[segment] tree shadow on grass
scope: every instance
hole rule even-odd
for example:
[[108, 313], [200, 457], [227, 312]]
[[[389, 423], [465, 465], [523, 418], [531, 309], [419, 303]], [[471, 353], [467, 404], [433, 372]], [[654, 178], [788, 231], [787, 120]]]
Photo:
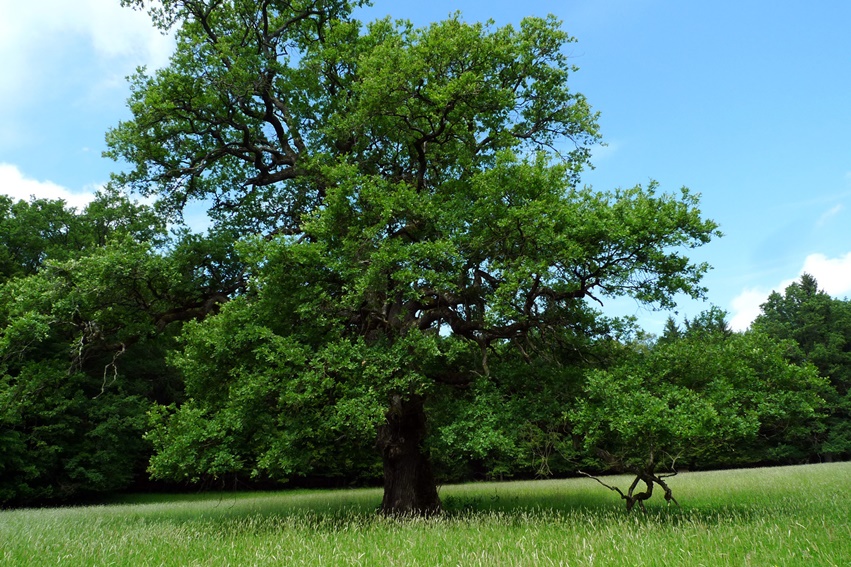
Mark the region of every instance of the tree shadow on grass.
[[[440, 491], [444, 510], [433, 522], [452, 521], [487, 522], [490, 516], [521, 522], [624, 521], [674, 526], [688, 524], [714, 525], [755, 520], [771, 515], [790, 513], [767, 503], [763, 504], [728, 502], [722, 504], [682, 500], [682, 507], [667, 505], [660, 494], [646, 501], [646, 513], [637, 508], [628, 513], [621, 498], [603, 489], [582, 490], [564, 489], [537, 481], [533, 483], [486, 483], [445, 487]], [[342, 529], [354, 523], [361, 525], [390, 521], [376, 514], [381, 500], [381, 489], [302, 490], [270, 492], [209, 493], [156, 495], [150, 494], [121, 498], [105, 509], [114, 508], [116, 514], [129, 514], [146, 520], [179, 523], [205, 521], [238, 524], [249, 519], [268, 526], [290, 524], [308, 524], [324, 530]], [[396, 518], [401, 523], [406, 518]]]
[[646, 512], [636, 507], [628, 513], [624, 502], [616, 496], [602, 489], [598, 492], [585, 492], [578, 493], [565, 492], [513, 494], [496, 490], [491, 493], [467, 494], [450, 494], [442, 496], [445, 516], [452, 518], [466, 518], [485, 517], [489, 514], [503, 514], [521, 516], [528, 519], [536, 517], [580, 521], [609, 521], [613, 519], [632, 522], [676, 526], [686, 524], [716, 525], [740, 522], [757, 521], [768, 516], [787, 516], [790, 512], [779, 505], [732, 502], [717, 504], [685, 501], [679, 506], [667, 503], [660, 494], [646, 501]]

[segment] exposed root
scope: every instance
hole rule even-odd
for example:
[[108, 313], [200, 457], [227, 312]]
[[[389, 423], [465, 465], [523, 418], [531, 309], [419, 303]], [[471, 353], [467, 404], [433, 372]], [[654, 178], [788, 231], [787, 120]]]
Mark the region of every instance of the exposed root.
[[[636, 504], [646, 513], [644, 502], [652, 496], [654, 484], [658, 484], [663, 490], [665, 494], [664, 497], [669, 506], [671, 501], [679, 507], [680, 505], [673, 496], [672, 491], [664, 479], [677, 475], [676, 471], [669, 474], [661, 475], [646, 471], [636, 471], [636, 477], [631, 484], [626, 494], [620, 488], [605, 483], [597, 477], [579, 470], [579, 473], [598, 482], [603, 486], [619, 494], [622, 499], [626, 500], [626, 506], [627, 512], [630, 512]], [[639, 482], [643, 482], [645, 486], [644, 491], [636, 492]]]

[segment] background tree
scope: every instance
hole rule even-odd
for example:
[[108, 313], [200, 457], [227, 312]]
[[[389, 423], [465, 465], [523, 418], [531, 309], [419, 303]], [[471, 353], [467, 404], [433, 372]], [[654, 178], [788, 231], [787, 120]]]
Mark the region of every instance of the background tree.
[[[625, 493], [616, 487], [606, 486], [620, 493], [629, 509], [651, 497], [655, 484], [663, 489], [667, 500], [673, 499], [664, 471], [676, 472], [675, 464], [706, 466], [754, 463], [763, 460], [772, 449], [785, 444], [788, 430], [804, 427], [818, 417], [824, 403], [821, 397], [826, 385], [814, 366], [787, 361], [788, 346], [758, 331], [736, 334], [726, 332], [726, 325], [693, 325], [682, 337], [659, 342], [653, 349], [639, 354], [612, 369], [591, 371], [578, 404], [567, 416], [573, 432], [579, 436], [586, 455], [583, 466], [635, 474], [635, 480]], [[695, 321], [723, 322], [723, 312], [715, 309], [700, 315]], [[635, 492], [641, 481], [646, 488]]]
[[355, 2], [231, 1], [150, 2], [155, 24], [178, 27], [178, 49], [166, 69], [132, 78], [131, 119], [108, 133], [109, 153], [133, 166], [115, 179], [124, 186], [159, 195], [161, 206], [177, 213], [189, 199], [209, 199], [216, 226], [256, 233], [242, 249], [253, 280], [249, 293], [206, 322], [188, 326], [184, 351], [174, 359], [187, 381], [188, 402], [165, 413], [150, 437], [159, 451], [152, 463], [154, 474], [186, 478], [230, 472], [284, 475], [328, 463], [336, 439], [362, 447], [374, 435], [383, 461], [385, 488], [382, 510], [389, 513], [429, 513], [440, 508], [427, 446], [427, 410], [449, 390], [490, 378], [496, 353], [507, 342], [521, 346], [532, 334], [544, 341], [587, 311], [586, 300], [628, 294], [645, 303], [668, 306], [677, 292], [698, 296], [705, 265], [691, 263], [675, 249], [702, 245], [715, 234], [715, 223], [701, 219], [696, 198], [685, 190], [677, 197], [657, 194], [655, 184], [602, 194], [576, 185], [598, 135], [595, 116], [583, 96], [568, 89], [569, 65], [563, 49], [571, 40], [554, 19], [527, 18], [516, 28], [463, 23], [460, 15], [419, 30], [405, 22], [377, 21], [365, 27], [350, 17]]
[[0, 195], [0, 281], [4, 281], [12, 277], [35, 274], [48, 256], [64, 255], [77, 248], [69, 242], [71, 226], [76, 220], [74, 213], [66, 209], [62, 201], [34, 200], [16, 202], [8, 196]]
[[164, 223], [152, 210], [134, 203], [114, 189], [108, 187], [98, 193], [93, 201], [80, 211], [67, 207], [63, 201], [38, 199], [15, 201], [8, 196], [0, 195], [0, 283], [10, 278], [32, 275], [38, 272], [48, 260], [60, 261], [81, 256], [106, 243], [107, 238], [120, 234], [126, 234], [137, 240], [152, 240], [163, 235]]
[[658, 338], [658, 342], [671, 342], [681, 338], [683, 332], [680, 328], [673, 316], [669, 315], [666, 320], [661, 336]]
[[[22, 201], [11, 206], [4, 222], [10, 229], [1, 248], [12, 269], [0, 289], [0, 503], [15, 504], [70, 500], [126, 487], [144, 476], [151, 446], [142, 439], [147, 411], [153, 401], [169, 403], [179, 399], [183, 387], [174, 370], [165, 364], [165, 352], [171, 348], [181, 321], [203, 316], [241, 285], [242, 271], [227, 260], [233, 236], [220, 240], [184, 234], [168, 245], [162, 223], [150, 208], [132, 202], [113, 191], [102, 194], [81, 213], [64, 207], [62, 202]], [[61, 231], [44, 229], [57, 226], [61, 219]], [[26, 224], [38, 230], [26, 233]]]
[[753, 323], [753, 327], [777, 339], [794, 341], [795, 347], [791, 355], [795, 360], [808, 362], [817, 367], [821, 375], [829, 379], [831, 388], [826, 394], [830, 415], [823, 425], [823, 430], [813, 429], [805, 438], [800, 440], [796, 456], [800, 459], [813, 455], [820, 459], [848, 458], [851, 454], [851, 369], [851, 303], [847, 300], [836, 299], [819, 289], [816, 279], [808, 274], [803, 274], [800, 281], [789, 285], [782, 295], [774, 291], [761, 307], [762, 312]]

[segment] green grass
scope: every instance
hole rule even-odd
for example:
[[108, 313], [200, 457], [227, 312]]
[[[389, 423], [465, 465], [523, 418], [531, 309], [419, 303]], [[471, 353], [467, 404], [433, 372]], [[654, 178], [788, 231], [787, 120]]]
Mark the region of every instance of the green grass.
[[[667, 508], [660, 495], [651, 499], [646, 516], [637, 511], [627, 515], [618, 496], [589, 479], [472, 484], [442, 487], [441, 494], [448, 512], [439, 518], [400, 521], [376, 516], [374, 510], [381, 497], [379, 490], [303, 491], [177, 496], [137, 496], [109, 506], [0, 511], [0, 565], [369, 565], [478, 565], [497, 566], [522, 565], [618, 566], [661, 565], [851, 565], [851, 462], [821, 465], [682, 474], [669, 480], [682, 508]], [[608, 478], [624, 487], [628, 478]]]

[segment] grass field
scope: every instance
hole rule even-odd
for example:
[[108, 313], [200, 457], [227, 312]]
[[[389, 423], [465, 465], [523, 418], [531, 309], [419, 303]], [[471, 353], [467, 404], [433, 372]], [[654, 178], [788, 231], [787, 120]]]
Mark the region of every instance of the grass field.
[[[668, 508], [660, 495], [650, 500], [646, 516], [637, 510], [628, 516], [618, 496], [589, 479], [468, 484], [442, 487], [441, 495], [448, 512], [438, 518], [401, 521], [376, 516], [374, 511], [381, 498], [380, 490], [312, 491], [129, 497], [114, 505], [72, 508], [0, 511], [0, 565], [236, 565], [365, 565], [575, 566], [706, 565], [851, 565], [851, 462], [820, 465], [682, 474], [669, 480], [682, 508]], [[630, 479], [608, 477], [625, 488]]]

